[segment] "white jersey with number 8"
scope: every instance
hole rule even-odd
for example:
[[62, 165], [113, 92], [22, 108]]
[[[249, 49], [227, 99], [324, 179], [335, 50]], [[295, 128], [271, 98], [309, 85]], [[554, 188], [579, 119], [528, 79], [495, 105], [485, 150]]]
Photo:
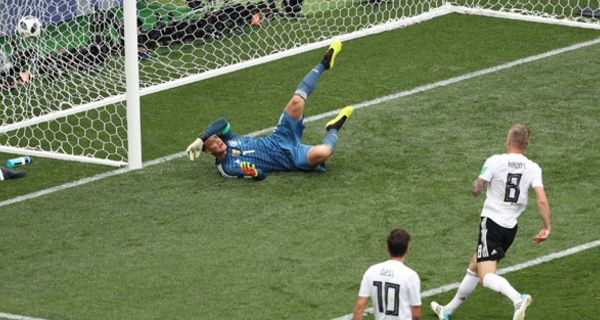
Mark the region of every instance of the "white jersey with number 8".
[[508, 153], [494, 155], [487, 159], [478, 177], [488, 182], [486, 197], [481, 214], [482, 217], [487, 217], [503, 227], [508, 228], [514, 228], [517, 224], [517, 220], [521, 213], [525, 210], [528, 200], [528, 191], [530, 187], [543, 187], [542, 180], [542, 171], [538, 164], [530, 160], [522, 154], [514, 153]]

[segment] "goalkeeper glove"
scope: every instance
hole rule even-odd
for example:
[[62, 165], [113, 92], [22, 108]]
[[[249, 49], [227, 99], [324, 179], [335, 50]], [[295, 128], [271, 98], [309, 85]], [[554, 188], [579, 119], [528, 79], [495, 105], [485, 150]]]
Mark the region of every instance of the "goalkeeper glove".
[[255, 165], [248, 162], [241, 162], [240, 164], [240, 168], [243, 173], [248, 176], [256, 177], [259, 175], [258, 171], [255, 166]]
[[191, 161], [198, 159], [201, 154], [204, 142], [199, 138], [198, 138], [187, 147], [186, 152]]

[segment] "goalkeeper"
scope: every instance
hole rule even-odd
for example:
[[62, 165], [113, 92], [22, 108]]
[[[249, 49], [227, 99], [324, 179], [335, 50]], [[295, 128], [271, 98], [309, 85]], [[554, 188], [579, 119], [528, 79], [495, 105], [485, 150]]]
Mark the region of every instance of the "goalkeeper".
[[221, 175], [228, 178], [251, 178], [259, 181], [266, 177], [266, 173], [280, 171], [324, 171], [324, 162], [332, 155], [335, 150], [339, 130], [352, 114], [353, 107], [344, 107], [335, 118], [326, 124], [327, 133], [321, 143], [313, 146], [302, 144], [300, 140], [304, 129], [303, 117], [305, 102], [314, 90], [321, 75], [324, 71], [333, 68], [335, 59], [342, 49], [342, 41], [336, 40], [331, 45], [320, 63], [309, 72], [299, 85], [294, 95], [286, 106], [275, 129], [272, 134], [266, 137], [256, 138], [233, 134], [229, 122], [222, 118], [216, 120], [187, 148], [186, 152], [191, 160], [197, 159], [203, 151], [214, 156], [216, 160], [216, 166]]

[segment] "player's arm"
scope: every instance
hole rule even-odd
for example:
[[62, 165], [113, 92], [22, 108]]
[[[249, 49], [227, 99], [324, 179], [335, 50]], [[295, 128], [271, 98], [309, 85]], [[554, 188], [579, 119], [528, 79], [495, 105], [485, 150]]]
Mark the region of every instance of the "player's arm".
[[352, 320], [362, 320], [363, 318], [364, 311], [368, 302], [369, 297], [358, 297], [354, 307]]
[[479, 175], [471, 185], [471, 194], [475, 197], [477, 197], [483, 192], [494, 175], [493, 170], [494, 157], [492, 156], [487, 159], [483, 165], [479, 174]]
[[213, 135], [217, 135], [224, 140], [230, 139], [233, 135], [229, 121], [224, 118], [219, 118], [211, 123], [208, 127], [198, 138], [204, 141]]
[[239, 164], [239, 168], [243, 178], [250, 178], [256, 180], [262, 180], [266, 178], [266, 174], [262, 171], [258, 169], [257, 169], [255, 165], [249, 162], [242, 162]]
[[488, 182], [492, 180], [493, 175], [492, 171], [493, 157], [489, 157], [485, 162], [483, 166], [477, 179], [473, 181], [471, 191], [473, 196], [477, 197], [486, 189]]
[[412, 320], [420, 320], [421, 318], [421, 306], [411, 306], [411, 310]]
[[217, 165], [219, 171], [223, 177], [230, 178], [244, 178], [256, 180], [262, 180], [266, 178], [266, 174], [261, 170], [257, 169], [255, 165], [249, 162], [242, 162], [237, 166], [231, 166], [225, 167], [220, 164]]
[[186, 152], [190, 160], [194, 160], [198, 158], [203, 150], [204, 142], [210, 137], [215, 134], [222, 138], [225, 142], [226, 141], [234, 136], [232, 132], [230, 127], [230, 123], [224, 118], [219, 118], [211, 123], [207, 129], [201, 134], [187, 147]]
[[420, 279], [416, 271], [413, 276], [409, 278], [407, 284], [406, 288], [408, 292], [408, 300], [410, 307], [412, 320], [421, 320], [421, 305], [422, 303], [420, 294], [421, 290]]
[[533, 188], [535, 192], [536, 196], [536, 200], [540, 216], [542, 220], [544, 227], [533, 239], [533, 243], [539, 243], [546, 240], [549, 236], [551, 231], [550, 212], [549, 204], [543, 187], [539, 186]]
[[487, 185], [488, 182], [480, 177], [477, 178], [477, 179], [473, 181], [472, 185], [472, 189], [471, 191], [473, 196], [477, 197], [478, 196], [486, 189]]

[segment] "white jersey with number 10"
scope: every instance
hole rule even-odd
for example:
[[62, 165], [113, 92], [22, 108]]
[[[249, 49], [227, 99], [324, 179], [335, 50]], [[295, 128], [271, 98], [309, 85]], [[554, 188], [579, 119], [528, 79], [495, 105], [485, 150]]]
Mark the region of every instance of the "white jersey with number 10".
[[365, 273], [362, 280], [359, 295], [361, 297], [371, 297], [374, 313], [375, 320], [412, 320], [411, 306], [421, 306], [420, 287], [420, 279], [416, 272], [399, 261], [393, 260], [389, 260], [372, 266]]
[[486, 197], [481, 215], [483, 217], [488, 217], [501, 226], [507, 228], [514, 228], [517, 224], [517, 220], [521, 213], [525, 210], [528, 200], [528, 191], [530, 187], [543, 187], [542, 180], [542, 173], [541, 168], [537, 164], [521, 154], [515, 153], [507, 153], [492, 156], [486, 160], [479, 177], [488, 182]]

